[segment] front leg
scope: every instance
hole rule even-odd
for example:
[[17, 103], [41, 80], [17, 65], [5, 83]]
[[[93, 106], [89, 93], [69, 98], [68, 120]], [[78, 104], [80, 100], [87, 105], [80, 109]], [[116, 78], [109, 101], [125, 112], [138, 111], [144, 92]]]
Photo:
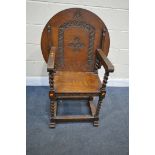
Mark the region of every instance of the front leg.
[[49, 127], [51, 128], [55, 128], [55, 123], [56, 125], [55, 121], [56, 111], [56, 98], [54, 88], [54, 70], [51, 72], [49, 72], [49, 79], [50, 89], [49, 93], [50, 103], [50, 110], [51, 114]]
[[50, 98], [50, 110], [51, 114], [49, 127], [51, 128], [55, 128], [56, 122], [55, 123], [56, 109], [56, 101], [54, 101], [54, 100]]
[[106, 93], [106, 86], [109, 74], [109, 72], [105, 72], [102, 86], [100, 90], [99, 98], [97, 106], [95, 115], [96, 119], [96, 121], [94, 121], [94, 126], [98, 126], [99, 124], [99, 113], [101, 108], [102, 102], [105, 97]]

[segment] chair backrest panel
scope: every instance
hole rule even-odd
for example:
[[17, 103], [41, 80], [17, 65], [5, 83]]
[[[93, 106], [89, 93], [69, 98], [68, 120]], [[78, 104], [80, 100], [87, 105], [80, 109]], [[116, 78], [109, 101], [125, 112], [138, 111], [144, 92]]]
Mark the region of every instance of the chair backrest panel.
[[[93, 13], [87, 10], [78, 8], [73, 8], [65, 10], [64, 10], [58, 13], [49, 20], [44, 29], [42, 35], [41, 46], [43, 55], [46, 62], [47, 62], [49, 53], [50, 47], [53, 46], [57, 47], [56, 58], [56, 70], [69, 71], [87, 71], [92, 72], [94, 71], [96, 59], [95, 54], [97, 48], [102, 48], [106, 55], [108, 54], [109, 50], [109, 35], [107, 29], [105, 25], [100, 18]], [[104, 30], [106, 33], [103, 34]]]

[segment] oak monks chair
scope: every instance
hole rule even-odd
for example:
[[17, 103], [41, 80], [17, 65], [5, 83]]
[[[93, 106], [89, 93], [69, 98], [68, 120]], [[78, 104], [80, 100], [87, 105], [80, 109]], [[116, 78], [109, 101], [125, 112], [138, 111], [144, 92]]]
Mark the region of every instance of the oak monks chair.
[[[41, 44], [42, 53], [45, 60], [47, 64], [47, 70], [49, 73], [49, 81], [50, 89], [49, 93], [50, 103], [50, 108], [51, 114], [50, 119], [50, 123], [49, 127], [54, 128], [57, 122], [66, 121], [89, 121], [93, 122], [94, 127], [99, 125], [99, 114], [102, 102], [105, 97], [106, 93], [106, 84], [108, 79], [109, 73], [114, 71], [114, 67], [107, 57], [109, 50], [110, 41], [107, 27], [99, 17], [93, 13], [87, 10], [79, 8], [70, 8], [62, 11], [53, 16], [48, 22], [45, 27], [42, 33]], [[76, 100], [85, 99], [88, 103], [91, 114], [89, 115], [71, 115], [57, 116], [57, 101], [61, 99], [78, 99]], [[105, 70], [104, 78], [102, 84], [98, 75], [98, 70], [103, 66]], [[93, 102], [93, 97], [99, 96], [97, 107]]]

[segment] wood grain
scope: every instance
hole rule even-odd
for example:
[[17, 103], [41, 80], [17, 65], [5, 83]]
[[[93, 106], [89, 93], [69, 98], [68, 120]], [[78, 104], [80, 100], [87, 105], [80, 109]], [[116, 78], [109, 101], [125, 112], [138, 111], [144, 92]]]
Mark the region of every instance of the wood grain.
[[100, 91], [101, 83], [100, 79], [99, 79], [98, 75], [95, 74], [90, 72], [67, 72], [59, 71], [58, 73], [57, 71], [54, 77], [54, 84], [55, 88], [54, 88], [56, 93], [78, 93], [76, 92], [85, 93], [93, 93], [98, 92]]

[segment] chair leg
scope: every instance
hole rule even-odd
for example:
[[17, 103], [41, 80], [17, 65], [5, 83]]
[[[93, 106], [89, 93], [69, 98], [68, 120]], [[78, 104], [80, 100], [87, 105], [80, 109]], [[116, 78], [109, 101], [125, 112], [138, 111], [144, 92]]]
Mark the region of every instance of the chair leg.
[[56, 124], [55, 120], [56, 114], [56, 100], [54, 88], [54, 72], [56, 71], [52, 70], [53, 71], [49, 72], [49, 81], [50, 89], [49, 93], [50, 103], [50, 109], [51, 115], [49, 127], [51, 128], [55, 128]]
[[94, 121], [93, 125], [96, 127], [100, 126], [99, 125], [99, 113], [101, 108], [102, 102], [104, 97], [101, 95], [100, 94], [99, 98], [96, 110], [95, 116], [94, 116], [96, 120]]
[[50, 102], [50, 109], [51, 115], [49, 127], [51, 128], [55, 128], [56, 124], [55, 120], [56, 112], [56, 102], [55, 101], [51, 99]]
[[98, 102], [95, 116], [98, 117], [99, 115], [99, 114], [101, 108], [102, 102], [104, 97], [100, 96], [99, 95], [99, 99]]
[[102, 86], [100, 90], [100, 93], [98, 102], [95, 115], [94, 117], [98, 120], [96, 121], [94, 121], [94, 126], [99, 126], [99, 113], [101, 108], [102, 102], [105, 97], [106, 93], [106, 86], [109, 74], [109, 72], [105, 72], [103, 81]]
[[50, 122], [49, 127], [50, 128], [55, 128], [56, 123], [54, 122]]
[[93, 125], [94, 127], [98, 127], [99, 125], [99, 120], [95, 121], [94, 120]]
[[[89, 107], [90, 107], [91, 113], [94, 117], [95, 113], [94, 114], [95, 111], [93, 112], [90, 106], [90, 101], [91, 103], [93, 101], [93, 97], [89, 96], [88, 103]], [[93, 126], [97, 127], [99, 124], [98, 119], [96, 117], [94, 121], [93, 119]], [[96, 108], [94, 109], [96, 110]]]

